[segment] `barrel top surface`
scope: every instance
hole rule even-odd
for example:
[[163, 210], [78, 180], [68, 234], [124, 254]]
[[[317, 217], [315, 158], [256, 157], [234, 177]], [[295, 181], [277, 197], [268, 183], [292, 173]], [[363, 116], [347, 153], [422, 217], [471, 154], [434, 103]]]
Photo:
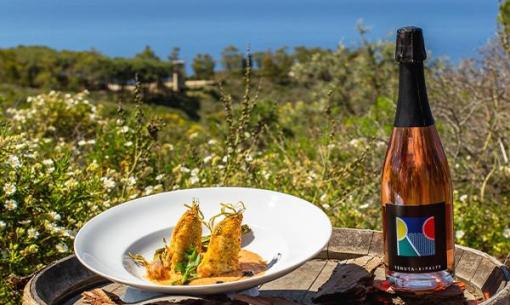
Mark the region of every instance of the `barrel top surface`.
[[[313, 304], [313, 300], [320, 295], [319, 289], [338, 272], [346, 272], [342, 277], [373, 275], [376, 281], [384, 279], [384, 267], [382, 257], [382, 234], [378, 231], [335, 228], [328, 246], [318, 256], [287, 275], [245, 293], [249, 294], [258, 293], [263, 298], [281, 298], [299, 304]], [[170, 301], [174, 303], [179, 300], [175, 297], [145, 292], [108, 281], [86, 269], [73, 255], [52, 264], [33, 277], [24, 289], [23, 304], [30, 305], [86, 304], [81, 296], [83, 292], [96, 288], [100, 288], [121, 298], [123, 302], [131, 304], [149, 304], [158, 301]], [[508, 269], [494, 258], [482, 252], [465, 247], [457, 246], [456, 251], [456, 274], [458, 279], [466, 284], [464, 295], [466, 300], [479, 300], [480, 304], [510, 305], [510, 286]], [[412, 304], [403, 302], [398, 304]]]

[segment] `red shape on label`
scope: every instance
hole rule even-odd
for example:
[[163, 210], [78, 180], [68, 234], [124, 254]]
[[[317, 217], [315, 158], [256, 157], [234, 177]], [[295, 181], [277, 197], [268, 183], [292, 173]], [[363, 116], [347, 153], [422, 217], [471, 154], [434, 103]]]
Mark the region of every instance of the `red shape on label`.
[[423, 233], [427, 239], [431, 240], [435, 240], [435, 221], [434, 216], [432, 216], [425, 220], [425, 221], [423, 224], [423, 229], [422, 227]]

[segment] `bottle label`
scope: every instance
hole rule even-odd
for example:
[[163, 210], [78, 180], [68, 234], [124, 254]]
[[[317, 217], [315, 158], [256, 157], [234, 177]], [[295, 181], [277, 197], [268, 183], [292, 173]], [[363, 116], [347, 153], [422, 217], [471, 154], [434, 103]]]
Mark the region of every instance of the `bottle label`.
[[386, 235], [387, 243], [388, 267], [390, 271], [409, 273], [424, 273], [441, 271], [447, 269], [446, 236], [446, 211], [445, 202], [418, 206], [385, 204], [385, 211], [387, 228]]

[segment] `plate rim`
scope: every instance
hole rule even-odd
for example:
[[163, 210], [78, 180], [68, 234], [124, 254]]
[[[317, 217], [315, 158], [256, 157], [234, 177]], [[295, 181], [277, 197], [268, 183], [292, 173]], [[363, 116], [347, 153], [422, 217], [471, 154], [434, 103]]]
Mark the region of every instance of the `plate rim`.
[[[331, 221], [324, 211], [314, 204], [304, 199], [291, 194], [266, 189], [247, 187], [222, 186], [218, 187], [205, 187], [189, 188], [170, 191], [144, 196], [129, 200], [114, 206], [102, 212], [85, 222], [78, 232], [73, 242], [73, 251], [78, 260], [89, 270], [113, 282], [114, 282], [141, 289], [166, 293], [206, 294], [217, 293], [220, 291], [229, 291], [227, 287], [232, 288], [231, 291], [247, 289], [279, 278], [291, 272], [319, 254], [329, 243], [333, 230]], [[314, 251], [302, 261], [297, 263], [293, 263], [286, 267], [271, 274], [258, 276], [233, 282], [227, 282], [218, 284], [198, 285], [158, 285], [149, 283], [133, 283], [111, 275], [104, 273], [89, 265], [80, 255], [77, 250], [77, 245], [82, 238], [81, 236], [83, 228], [89, 226], [94, 222], [115, 210], [117, 210], [131, 204], [137, 204], [138, 199], [160, 196], [164, 194], [186, 192], [197, 190], [205, 191], [210, 190], [219, 190], [217, 189], [230, 190], [253, 191], [262, 191], [292, 197], [310, 206], [318, 211], [321, 216], [327, 221], [327, 226], [328, 232], [327, 237], [319, 249]], [[237, 288], [234, 286], [241, 286]]]

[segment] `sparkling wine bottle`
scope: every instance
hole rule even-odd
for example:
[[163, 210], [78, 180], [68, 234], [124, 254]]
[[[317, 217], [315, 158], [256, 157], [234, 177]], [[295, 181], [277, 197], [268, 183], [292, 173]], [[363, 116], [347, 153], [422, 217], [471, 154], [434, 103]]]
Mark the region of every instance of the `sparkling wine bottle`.
[[405, 27], [398, 30], [397, 35], [395, 59], [399, 64], [399, 94], [394, 125], [384, 163], [382, 174], [381, 195], [386, 275], [389, 282], [396, 290], [431, 291], [446, 287], [453, 282], [454, 262], [453, 217], [453, 195], [451, 178], [446, 156], [434, 124], [434, 120], [429, 106], [424, 76], [423, 62], [426, 56], [422, 30], [416, 27]]

